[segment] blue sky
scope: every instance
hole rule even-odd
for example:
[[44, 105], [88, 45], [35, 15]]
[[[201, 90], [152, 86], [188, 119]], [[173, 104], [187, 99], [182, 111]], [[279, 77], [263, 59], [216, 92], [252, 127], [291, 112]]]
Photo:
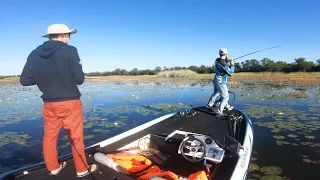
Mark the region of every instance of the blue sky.
[[219, 1], [209, 0], [98, 0], [93, 1], [83, 0], [56, 1], [42, 0], [1, 0], [0, 13], [0, 75], [7, 75], [20, 74], [30, 52], [47, 39], [40, 37], [45, 34], [49, 25], [56, 23], [63, 23], [78, 30], [77, 34], [73, 36], [69, 43], [77, 48], [83, 63], [84, 72], [103, 71], [109, 71], [119, 68], [130, 70], [133, 68], [144, 69], [148, 68], [153, 69], [157, 66], [163, 67], [199, 65], [212, 65], [218, 54], [218, 50], [223, 47], [227, 48], [229, 52], [228, 57], [237, 57], [257, 50], [274, 46], [282, 46], [282, 49], [274, 49], [254, 54], [238, 60], [238, 62], [255, 58], [259, 60], [266, 57], [276, 61], [281, 61], [293, 62], [295, 58], [304, 57], [311, 62], [320, 59], [320, 37], [319, 33], [320, 25], [320, 4], [319, 0], [298, 1], [286, 0], [236, 0], [232, 1], [228, 0]]

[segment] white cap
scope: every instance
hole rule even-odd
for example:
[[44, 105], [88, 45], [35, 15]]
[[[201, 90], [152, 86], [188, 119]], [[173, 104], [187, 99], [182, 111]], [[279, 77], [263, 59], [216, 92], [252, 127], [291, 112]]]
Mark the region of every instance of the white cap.
[[52, 34], [69, 34], [67, 33], [73, 34], [77, 33], [77, 30], [75, 29], [71, 29], [71, 30], [64, 24], [52, 24], [54, 25], [50, 25], [47, 30], [47, 34], [46, 34], [41, 37], [48, 37]]
[[226, 48], [222, 48], [219, 50], [219, 54], [227, 54], [228, 53]]

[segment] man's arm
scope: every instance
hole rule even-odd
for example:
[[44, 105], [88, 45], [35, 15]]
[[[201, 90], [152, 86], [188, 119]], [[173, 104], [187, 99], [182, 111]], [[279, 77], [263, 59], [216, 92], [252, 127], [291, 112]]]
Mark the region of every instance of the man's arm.
[[20, 76], [20, 84], [24, 86], [29, 86], [34, 85], [36, 84], [35, 80], [33, 76], [33, 72], [32, 70], [33, 68], [31, 63], [29, 59], [30, 56], [29, 56], [26, 63]]
[[231, 66], [229, 67], [227, 63], [224, 61], [223, 60], [219, 62], [219, 64], [223, 70], [228, 76], [232, 76], [234, 73], [235, 67], [232, 59], [229, 61], [231, 62]]
[[70, 65], [71, 71], [72, 77], [73, 77], [78, 85], [80, 85], [84, 82], [85, 76], [84, 78], [84, 73], [82, 69], [82, 66], [80, 58], [78, 54], [77, 48], [73, 47], [72, 48], [71, 54], [72, 52], [71, 59], [71, 67]]

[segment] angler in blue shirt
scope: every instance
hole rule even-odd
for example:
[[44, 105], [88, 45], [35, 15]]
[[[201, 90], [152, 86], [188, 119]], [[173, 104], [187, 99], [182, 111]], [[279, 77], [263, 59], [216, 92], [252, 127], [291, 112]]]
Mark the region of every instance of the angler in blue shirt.
[[[221, 115], [223, 114], [223, 111], [226, 106], [228, 110], [229, 109], [231, 108], [228, 104], [229, 96], [227, 84], [228, 76], [232, 76], [234, 73], [235, 68], [233, 59], [228, 59], [227, 56], [227, 48], [223, 48], [219, 50], [220, 58], [217, 58], [215, 62], [215, 70], [216, 68], [215, 75], [213, 80], [214, 88], [214, 92], [211, 96], [210, 98], [207, 106], [210, 108], [214, 105], [218, 96], [221, 95], [221, 97], [219, 107], [216, 113], [216, 114]], [[227, 64], [230, 63], [230, 65]]]

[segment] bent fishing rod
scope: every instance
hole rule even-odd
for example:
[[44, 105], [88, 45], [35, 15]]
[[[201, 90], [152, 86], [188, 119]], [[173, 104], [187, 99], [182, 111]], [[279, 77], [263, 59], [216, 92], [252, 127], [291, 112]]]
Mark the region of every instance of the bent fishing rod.
[[255, 53], [267, 50], [277, 48], [283, 48], [280, 46], [274, 46], [276, 47], [272, 47], [260, 50], [247, 54], [233, 59], [234, 60], [247, 56]]

